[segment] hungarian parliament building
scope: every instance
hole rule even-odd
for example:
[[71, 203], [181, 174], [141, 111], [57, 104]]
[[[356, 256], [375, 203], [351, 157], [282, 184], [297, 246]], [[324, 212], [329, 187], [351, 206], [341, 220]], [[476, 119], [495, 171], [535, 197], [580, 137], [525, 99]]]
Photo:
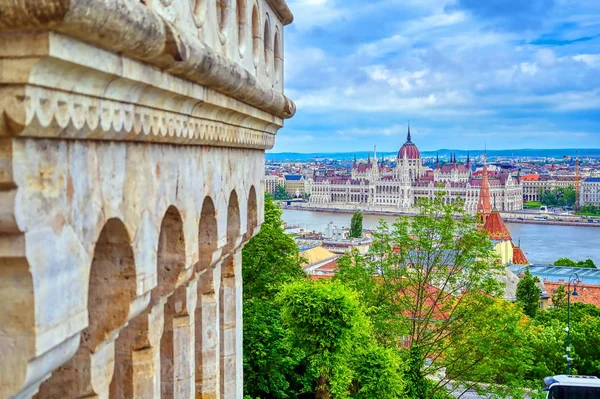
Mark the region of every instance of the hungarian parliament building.
[[[328, 208], [341, 208], [362, 210], [411, 211], [420, 198], [432, 199], [441, 192], [446, 202], [463, 202], [466, 211], [475, 212], [478, 204], [482, 179], [480, 174], [474, 177], [470, 157], [464, 164], [456, 162], [456, 156], [452, 156], [450, 162], [441, 165], [438, 158], [434, 169], [424, 166], [418, 148], [412, 141], [409, 125], [406, 141], [397, 154], [397, 161], [395, 167], [389, 167], [379, 161], [376, 154], [365, 164], [358, 164], [355, 160], [350, 177], [313, 177], [311, 184], [310, 206]], [[523, 209], [523, 188], [519, 178], [508, 173], [496, 173], [489, 176], [490, 194], [493, 206], [502, 212]]]

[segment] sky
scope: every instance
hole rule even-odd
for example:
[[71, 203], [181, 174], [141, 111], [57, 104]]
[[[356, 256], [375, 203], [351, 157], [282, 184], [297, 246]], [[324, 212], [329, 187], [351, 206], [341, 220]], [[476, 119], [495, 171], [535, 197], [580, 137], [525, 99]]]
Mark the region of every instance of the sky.
[[406, 125], [410, 121], [413, 141], [421, 150], [454, 149], [590, 148], [600, 148], [600, 0], [287, 0], [296, 20], [285, 31], [285, 94], [297, 104], [297, 114], [279, 132], [273, 152], [338, 152], [367, 151], [375, 146], [382, 151], [396, 151], [406, 139]]

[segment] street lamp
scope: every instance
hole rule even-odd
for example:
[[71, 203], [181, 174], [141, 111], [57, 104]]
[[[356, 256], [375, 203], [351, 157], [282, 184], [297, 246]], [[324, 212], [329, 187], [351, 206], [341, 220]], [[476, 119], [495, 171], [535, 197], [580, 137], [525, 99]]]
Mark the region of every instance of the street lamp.
[[[577, 273], [572, 273], [569, 277], [568, 285], [567, 289], [568, 301], [568, 322], [567, 331], [568, 337], [566, 350], [567, 354], [566, 353], [567, 365], [567, 375], [571, 375], [571, 364], [570, 349], [571, 351], [570, 344], [570, 300], [571, 296], [579, 296], [577, 289], [577, 284], [579, 280], [579, 277]], [[571, 283], [573, 283], [573, 292], [571, 292]]]

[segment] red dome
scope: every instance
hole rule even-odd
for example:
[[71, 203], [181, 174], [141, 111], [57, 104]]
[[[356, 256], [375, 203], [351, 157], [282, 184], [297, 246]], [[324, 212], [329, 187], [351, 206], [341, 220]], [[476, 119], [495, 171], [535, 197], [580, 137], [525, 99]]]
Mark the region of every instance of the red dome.
[[401, 148], [398, 153], [398, 159], [403, 159], [405, 155], [410, 160], [420, 159], [420, 153], [418, 149], [414, 143], [413, 144], [411, 140], [410, 125], [408, 128], [407, 140]]
[[406, 142], [401, 148], [398, 154], [398, 159], [403, 159], [406, 153], [406, 157], [410, 160], [420, 159], [420, 153], [418, 149], [414, 143], [410, 142]]

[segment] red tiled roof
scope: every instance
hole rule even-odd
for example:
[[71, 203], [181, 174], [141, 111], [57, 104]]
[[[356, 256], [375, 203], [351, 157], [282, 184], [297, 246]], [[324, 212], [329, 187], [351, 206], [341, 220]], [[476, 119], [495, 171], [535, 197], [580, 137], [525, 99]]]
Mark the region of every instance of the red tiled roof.
[[[580, 282], [577, 285], [578, 296], [571, 296], [571, 302], [580, 302], [594, 305], [600, 308], [600, 285], [594, 284], [587, 284]], [[561, 285], [565, 286], [565, 291], [566, 289], [567, 283], [563, 281], [564, 282], [552, 282], [544, 279], [544, 285], [547, 293], [551, 297], [552, 292]]]
[[526, 265], [530, 264], [521, 248], [513, 244], [512, 243], [513, 249], [513, 258], [512, 260], [513, 264]]
[[504, 223], [500, 214], [497, 210], [493, 210], [490, 214], [485, 223], [483, 227], [488, 233], [491, 239], [496, 240], [511, 240], [511, 236], [509, 232]]
[[540, 175], [538, 174], [531, 174], [529, 175], [525, 175], [521, 176], [521, 180], [524, 181], [538, 181], [540, 177]]

